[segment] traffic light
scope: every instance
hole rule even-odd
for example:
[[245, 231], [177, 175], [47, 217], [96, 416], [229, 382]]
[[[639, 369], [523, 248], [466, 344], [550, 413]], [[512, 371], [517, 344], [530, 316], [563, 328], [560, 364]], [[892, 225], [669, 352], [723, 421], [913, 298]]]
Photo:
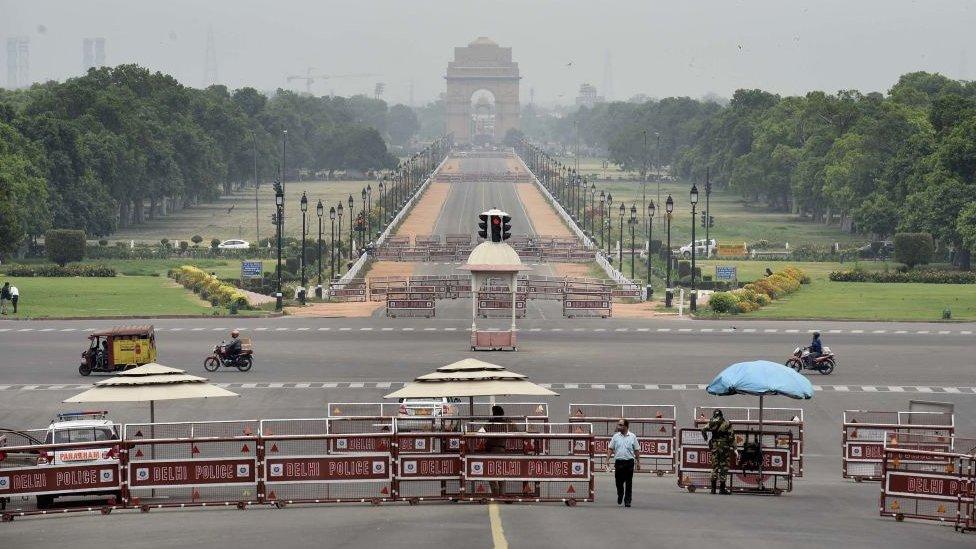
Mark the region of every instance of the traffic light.
[[708, 226], [710, 227], [714, 227], [715, 223], [715, 219], [714, 216], [709, 215], [708, 218]]
[[491, 242], [502, 242], [502, 216], [498, 215], [490, 215]]
[[702, 211], [700, 215], [700, 223], [702, 228], [706, 227], [707, 219], [707, 215], [705, 211]]
[[507, 240], [511, 237], [511, 217], [507, 215], [501, 215], [502, 225], [502, 241]]
[[488, 239], [488, 228], [487, 230], [488, 222], [488, 215], [483, 213], [478, 215], [480, 220], [478, 225], [479, 227], [478, 236], [482, 239]]

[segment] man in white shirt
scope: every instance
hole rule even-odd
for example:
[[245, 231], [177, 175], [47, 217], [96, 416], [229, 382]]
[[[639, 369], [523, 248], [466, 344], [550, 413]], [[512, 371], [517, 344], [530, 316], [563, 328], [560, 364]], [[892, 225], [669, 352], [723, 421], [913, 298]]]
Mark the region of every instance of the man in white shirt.
[[16, 314], [17, 312], [19, 297], [19, 291], [17, 287], [11, 284], [10, 289], [11, 301], [13, 309], [13, 313]]
[[617, 430], [612, 437], [608, 446], [608, 459], [614, 459], [615, 481], [617, 492], [617, 505], [623, 504], [627, 507], [631, 507], [633, 474], [635, 469], [639, 469], [639, 443], [637, 437], [629, 431], [629, 421], [622, 417], [617, 424]]

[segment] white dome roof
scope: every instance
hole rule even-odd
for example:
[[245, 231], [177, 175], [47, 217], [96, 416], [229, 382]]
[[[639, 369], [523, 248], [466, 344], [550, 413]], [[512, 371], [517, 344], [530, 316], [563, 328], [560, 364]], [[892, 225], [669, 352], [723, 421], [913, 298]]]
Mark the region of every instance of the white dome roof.
[[518, 254], [508, 243], [499, 243], [487, 241], [480, 244], [472, 250], [466, 264], [461, 268], [467, 270], [490, 270], [511, 271], [530, 270], [522, 264]]

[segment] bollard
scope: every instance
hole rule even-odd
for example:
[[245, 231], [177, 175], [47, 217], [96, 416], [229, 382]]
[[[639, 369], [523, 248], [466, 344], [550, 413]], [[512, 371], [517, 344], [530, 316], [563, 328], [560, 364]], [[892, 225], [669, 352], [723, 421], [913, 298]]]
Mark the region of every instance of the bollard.
[[283, 307], [283, 302], [282, 293], [278, 291], [275, 295], [276, 299], [276, 310], [281, 311]]

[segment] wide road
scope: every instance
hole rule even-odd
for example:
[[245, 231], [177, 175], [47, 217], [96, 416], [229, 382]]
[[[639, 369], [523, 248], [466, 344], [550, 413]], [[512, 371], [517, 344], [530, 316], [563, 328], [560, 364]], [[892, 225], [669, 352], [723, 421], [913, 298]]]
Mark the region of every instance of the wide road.
[[[663, 317], [645, 320], [564, 319], [532, 313], [520, 326], [520, 350], [516, 353], [470, 353], [464, 305], [457, 303], [457, 315], [434, 319], [317, 319], [311, 318], [154, 320], [162, 362], [211, 378], [240, 394], [241, 398], [157, 403], [157, 421], [321, 417], [331, 401], [376, 402], [401, 383], [444, 364], [470, 356], [499, 363], [550, 386], [561, 395], [548, 401], [553, 421], [565, 421], [569, 403], [675, 404], [680, 426], [689, 426], [695, 405], [755, 406], [752, 397], [709, 397], [702, 388], [728, 363], [758, 358], [782, 361], [817, 328], [840, 359], [834, 375], [808, 374], [818, 390], [811, 401], [770, 398], [768, 406], [803, 408], [805, 419], [805, 474], [792, 493], [776, 498], [690, 494], [676, 488], [674, 476], [638, 479], [633, 509], [615, 506], [611, 477], [598, 473], [598, 502], [570, 508], [554, 504], [490, 506], [459, 504], [291, 507], [284, 509], [161, 511], [33, 519], [22, 518], [0, 526], [0, 547], [150, 548], [164, 545], [178, 547], [306, 547], [312, 544], [334, 547], [553, 547], [644, 546], [799, 547], [960, 547], [974, 539], [937, 525], [878, 518], [878, 485], [841, 480], [841, 417], [845, 409], [905, 410], [913, 399], [954, 403], [958, 434], [976, 437], [976, 370], [972, 353], [975, 324], [831, 322], [711, 321]], [[57, 411], [72, 409], [59, 403], [96, 380], [79, 376], [76, 369], [88, 332], [114, 324], [110, 321], [0, 321], [0, 427], [43, 428]], [[437, 222], [437, 234], [465, 232], [481, 210], [495, 205], [512, 213], [519, 233], [517, 196], [511, 184], [468, 183], [455, 185]], [[256, 342], [256, 364], [252, 372], [203, 372], [202, 359], [235, 326]], [[121, 404], [108, 407], [119, 422], [143, 422], [149, 413], [145, 404]], [[452, 225], [451, 218], [470, 217], [469, 224]], [[451, 266], [429, 266], [430, 271], [450, 272]]]

